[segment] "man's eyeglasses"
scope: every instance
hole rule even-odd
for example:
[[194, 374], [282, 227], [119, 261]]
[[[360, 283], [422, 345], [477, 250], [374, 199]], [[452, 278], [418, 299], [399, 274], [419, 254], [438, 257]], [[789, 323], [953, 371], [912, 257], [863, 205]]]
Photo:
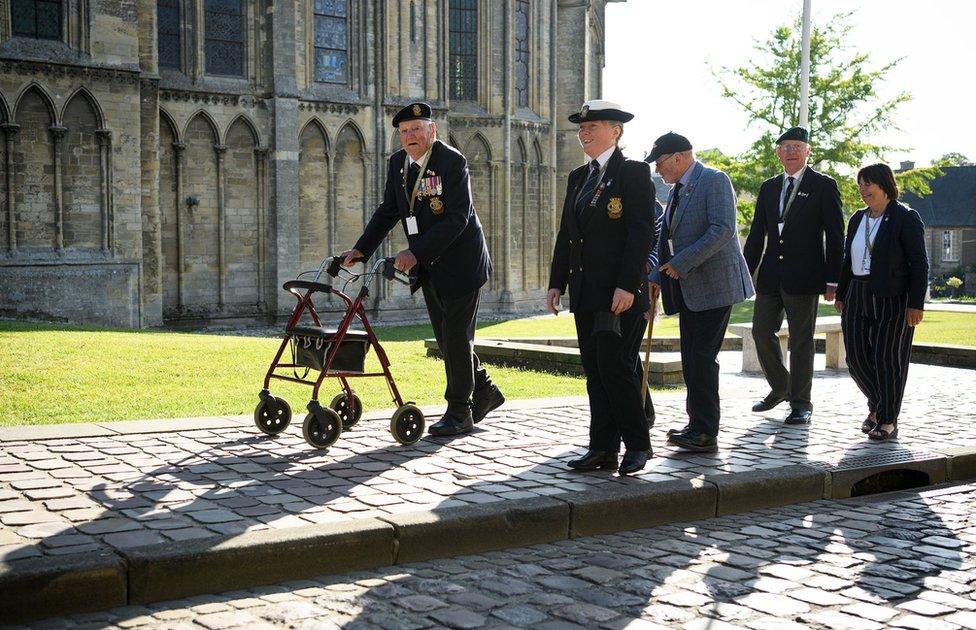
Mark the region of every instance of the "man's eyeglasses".
[[786, 144], [777, 146], [779, 151], [786, 153], [799, 153], [805, 151], [807, 147], [806, 145], [784, 145]]

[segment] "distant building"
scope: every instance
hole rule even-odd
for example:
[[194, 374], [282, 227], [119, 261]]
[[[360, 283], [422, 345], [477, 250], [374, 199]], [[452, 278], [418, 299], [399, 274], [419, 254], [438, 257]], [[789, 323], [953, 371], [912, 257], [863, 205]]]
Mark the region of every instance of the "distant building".
[[[605, 5], [613, 0], [425, 0], [11, 0], [0, 6], [0, 315], [135, 327], [269, 321], [289, 312], [294, 301], [280, 289], [283, 281], [352, 245], [383, 194], [387, 157], [400, 147], [389, 118], [405, 103], [423, 98], [432, 104], [441, 139], [460, 148], [468, 156], [474, 200], [496, 269], [481, 303], [484, 311], [542, 310], [549, 264], [567, 172], [583, 162], [574, 127], [566, 119], [584, 100], [601, 97]], [[422, 302], [401, 286], [377, 282], [367, 306], [385, 314], [423, 312]], [[398, 229], [381, 251], [396, 252], [406, 241]]]
[[943, 167], [944, 175], [931, 182], [932, 194], [922, 197], [906, 191], [901, 198], [908, 205], [918, 211], [925, 225], [926, 245], [930, 263], [930, 275], [939, 276], [950, 272], [961, 266], [976, 265], [976, 166], [960, 166], [956, 167]]

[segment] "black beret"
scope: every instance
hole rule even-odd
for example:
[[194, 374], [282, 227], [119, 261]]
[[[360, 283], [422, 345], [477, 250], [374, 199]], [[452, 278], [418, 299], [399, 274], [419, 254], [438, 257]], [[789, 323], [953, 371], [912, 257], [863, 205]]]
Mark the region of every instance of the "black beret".
[[402, 122], [414, 120], [432, 120], [432, 110], [429, 104], [422, 102], [416, 102], [407, 105], [397, 112], [392, 121], [393, 126], [396, 127]]
[[776, 145], [786, 141], [798, 141], [806, 143], [808, 142], [809, 134], [808, 130], [803, 127], [797, 126], [786, 130], [776, 141]]
[[655, 162], [660, 156], [670, 154], [692, 150], [692, 146], [690, 142], [686, 137], [673, 132], [669, 132], [656, 139], [650, 153], [643, 160], [648, 163]]
[[614, 121], [625, 123], [633, 119], [634, 115], [623, 110], [615, 103], [609, 101], [597, 100], [592, 100], [585, 102], [578, 113], [571, 114], [568, 119], [571, 123], [578, 124], [585, 122], [589, 122], [603, 120]]

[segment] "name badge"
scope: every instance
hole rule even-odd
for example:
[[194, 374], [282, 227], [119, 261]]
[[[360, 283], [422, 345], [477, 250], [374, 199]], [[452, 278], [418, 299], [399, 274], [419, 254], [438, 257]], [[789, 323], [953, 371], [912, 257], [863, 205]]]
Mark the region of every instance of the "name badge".
[[780, 236], [782, 233], [784, 228], [785, 222], [779, 222], [778, 225], [778, 229]]
[[667, 242], [669, 250], [671, 256], [675, 255], [674, 254], [673, 240], [669, 238]]
[[419, 230], [416, 216], [408, 216], [406, 219], [407, 235], [414, 235], [419, 234]]

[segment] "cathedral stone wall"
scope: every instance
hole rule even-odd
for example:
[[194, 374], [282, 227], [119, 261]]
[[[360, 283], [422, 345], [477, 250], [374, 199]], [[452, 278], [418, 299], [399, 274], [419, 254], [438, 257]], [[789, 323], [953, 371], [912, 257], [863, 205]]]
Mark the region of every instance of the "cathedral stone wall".
[[[389, 156], [400, 147], [397, 133], [388, 121], [403, 104], [422, 99], [432, 103], [440, 139], [457, 147], [468, 157], [473, 200], [496, 268], [482, 299], [483, 312], [540, 312], [566, 176], [581, 160], [574, 128], [564, 120], [584, 99], [599, 97], [604, 3], [566, 0], [391, 1], [242, 0], [208, 4], [200, 0], [63, 2], [60, 31], [37, 35], [13, 32], [10, 2], [0, 6], [0, 316], [131, 326], [279, 322], [295, 304], [279, 285], [353, 245], [382, 196]], [[391, 320], [423, 314], [423, 301], [400, 284], [375, 283], [368, 305], [378, 317]], [[458, 15], [465, 15], [470, 68], [464, 90], [459, 89], [449, 42], [457, 36]], [[207, 31], [214, 5], [231, 11], [232, 35]], [[392, 255], [407, 243], [396, 229], [377, 255]]]

